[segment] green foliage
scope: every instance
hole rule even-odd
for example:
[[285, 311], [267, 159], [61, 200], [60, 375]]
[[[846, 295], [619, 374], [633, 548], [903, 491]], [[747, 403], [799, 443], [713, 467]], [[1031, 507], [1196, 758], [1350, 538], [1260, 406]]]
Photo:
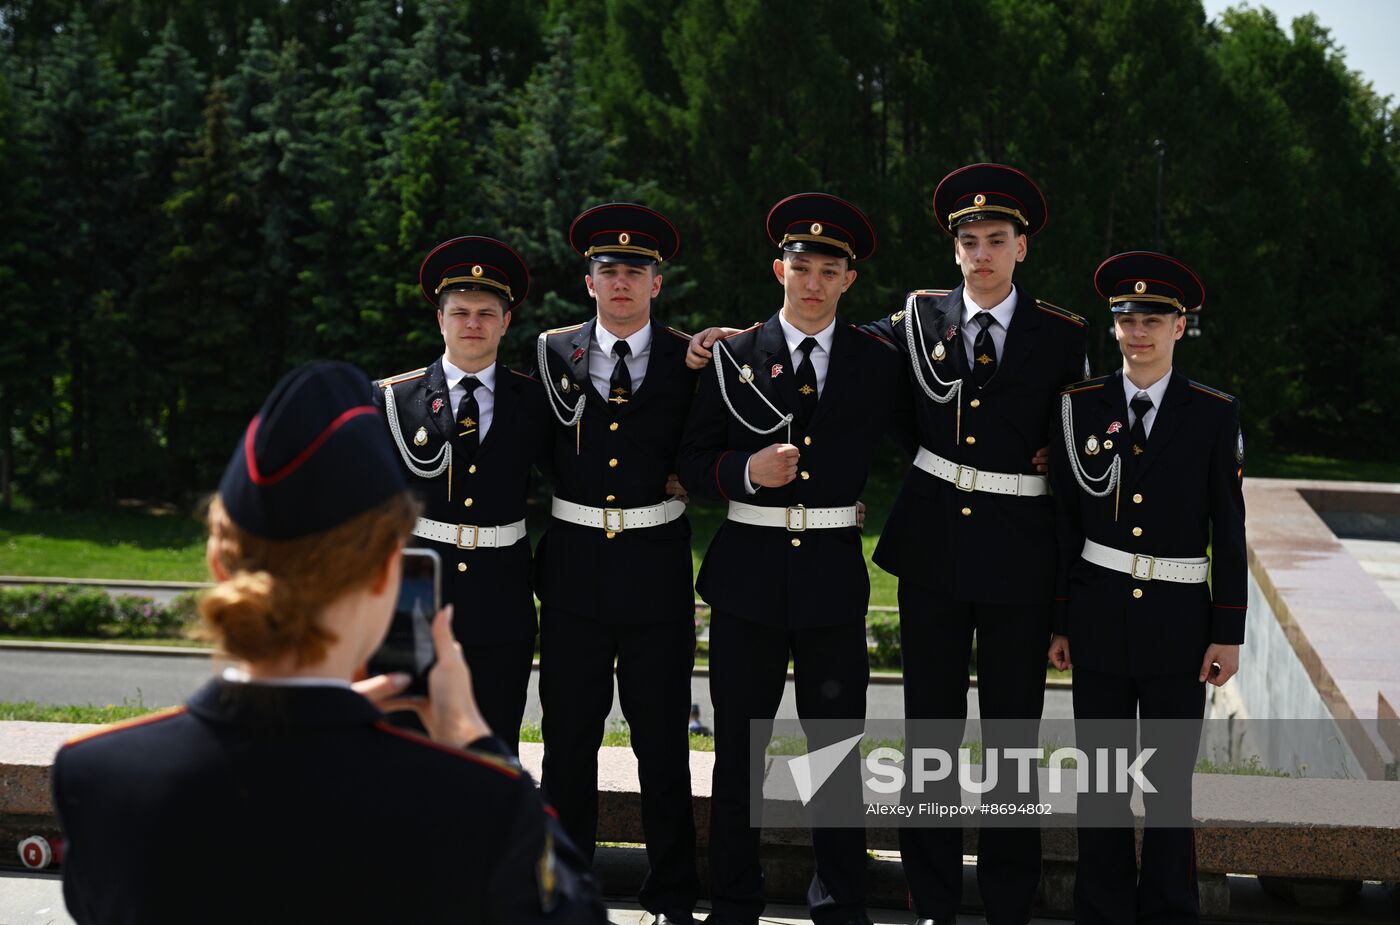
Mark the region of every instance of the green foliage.
[[129, 595], [113, 597], [100, 589], [65, 586], [57, 588], [0, 588], [0, 633], [34, 637], [50, 636], [135, 639], [156, 638], [179, 638], [187, 635], [197, 617], [192, 598], [183, 597], [169, 604], [156, 603], [149, 598]]
[[0, 702], [0, 721], [53, 722], [79, 724], [108, 724], [145, 715], [155, 711], [143, 705], [139, 697], [135, 704], [124, 700], [123, 705], [61, 705], [42, 703], [32, 701]]
[[900, 634], [899, 617], [898, 613], [872, 612], [866, 618], [867, 634], [873, 641], [870, 651], [869, 661], [872, 668], [897, 669], [902, 668], [902, 651]]
[[10, 482], [41, 505], [85, 505], [133, 496], [183, 501], [211, 488], [230, 446], [267, 389], [291, 364], [313, 357], [347, 358], [375, 377], [422, 365], [442, 349], [431, 310], [418, 293], [416, 267], [431, 246], [457, 234], [494, 234], [518, 247], [533, 271], [532, 292], [508, 332], [503, 358], [527, 366], [535, 332], [591, 313], [566, 229], [578, 210], [612, 199], [640, 200], [672, 216], [683, 234], [680, 260], [667, 265], [657, 315], [682, 328], [758, 321], [778, 304], [762, 217], [778, 197], [811, 188], [851, 197], [873, 217], [881, 245], [841, 308], [853, 321], [888, 314], [908, 288], [957, 284], [958, 272], [929, 212], [933, 186], [951, 168], [980, 159], [1015, 164], [1037, 179], [1050, 199], [1050, 222], [1016, 276], [1029, 291], [1092, 317], [1094, 369], [1119, 362], [1090, 274], [1099, 261], [1120, 249], [1163, 248], [1196, 267], [1207, 284], [1202, 337], [1181, 342], [1178, 367], [1243, 398], [1249, 443], [1276, 454], [1393, 457], [1400, 435], [1386, 420], [1400, 397], [1400, 323], [1388, 304], [1400, 287], [1400, 265], [1389, 257], [1400, 231], [1400, 162], [1395, 107], [1351, 72], [1331, 36], [1310, 16], [1283, 25], [1267, 10], [1242, 5], [1207, 23], [1197, 0], [994, 0], [981, 4], [904, 0], [812, 0], [800, 14], [763, 0], [407, 0], [276, 0], [122, 5], [83, 0], [0, 0], [0, 223], [0, 506], [10, 504]]

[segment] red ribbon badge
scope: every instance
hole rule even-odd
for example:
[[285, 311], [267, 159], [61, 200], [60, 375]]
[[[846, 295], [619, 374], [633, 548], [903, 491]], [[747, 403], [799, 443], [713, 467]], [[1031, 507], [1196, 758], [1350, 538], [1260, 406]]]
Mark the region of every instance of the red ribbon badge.
[[783, 372], [783, 368], [782, 364], [773, 364], [770, 373], [770, 378], [777, 378]]
[[432, 404], [432, 412], [435, 414], [440, 410], [444, 402], [443, 398], [435, 398]]
[[1110, 424], [1106, 430], [1106, 433], [1111, 434], [1119, 432], [1123, 426], [1121, 422], [1115, 421]]
[[585, 351], [583, 347], [578, 347], [571, 357], [571, 362], [576, 362], [582, 358]]
[[952, 325], [948, 330], [945, 336], [945, 340], [951, 340], [955, 335], [957, 331], [957, 325]]

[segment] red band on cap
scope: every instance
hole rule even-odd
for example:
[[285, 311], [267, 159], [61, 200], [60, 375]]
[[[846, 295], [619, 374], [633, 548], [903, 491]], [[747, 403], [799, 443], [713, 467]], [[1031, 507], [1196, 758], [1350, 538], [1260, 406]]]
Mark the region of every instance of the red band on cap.
[[351, 419], [366, 414], [377, 414], [378, 410], [372, 405], [362, 405], [347, 410], [330, 423], [327, 427], [287, 464], [275, 473], [265, 476], [260, 473], [257, 464], [254, 449], [255, 435], [261, 420], [260, 416], [255, 417], [249, 426], [245, 436], [245, 456], [249, 476], [253, 483], [260, 486], [272, 485], [284, 479], [302, 465], [329, 439], [332, 434]]

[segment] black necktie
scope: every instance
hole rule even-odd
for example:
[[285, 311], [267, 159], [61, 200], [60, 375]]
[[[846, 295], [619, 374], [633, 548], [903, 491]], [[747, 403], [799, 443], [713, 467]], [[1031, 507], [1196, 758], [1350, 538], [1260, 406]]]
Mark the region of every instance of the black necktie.
[[817, 378], [811, 356], [818, 345], [815, 338], [808, 336], [800, 343], [797, 349], [803, 353], [803, 358], [796, 368], [795, 373], [797, 388], [800, 397], [796, 418], [798, 423], [804, 427], [810, 421], [818, 401]]
[[995, 344], [989, 330], [995, 319], [989, 311], [983, 311], [974, 316], [974, 321], [981, 326], [976, 336], [973, 347], [973, 365], [972, 369], [974, 382], [980, 388], [990, 381], [997, 369], [997, 358]]
[[1140, 391], [1131, 401], [1130, 406], [1135, 419], [1130, 430], [1130, 438], [1133, 444], [1133, 456], [1141, 455], [1147, 447], [1148, 436], [1144, 422], [1145, 416], [1153, 407], [1153, 402], [1146, 392]]
[[626, 358], [630, 352], [630, 346], [626, 340], [619, 339], [615, 343], [612, 351], [618, 358], [614, 367], [610, 381], [610, 393], [607, 400], [618, 406], [627, 403], [630, 399], [632, 388], [631, 376], [626, 363]]
[[458, 442], [461, 450], [465, 455], [467, 462], [473, 458], [480, 444], [480, 411], [478, 402], [475, 396], [475, 390], [482, 384], [474, 376], [466, 376], [459, 383], [465, 390], [465, 394], [459, 404], [456, 422], [458, 427]]

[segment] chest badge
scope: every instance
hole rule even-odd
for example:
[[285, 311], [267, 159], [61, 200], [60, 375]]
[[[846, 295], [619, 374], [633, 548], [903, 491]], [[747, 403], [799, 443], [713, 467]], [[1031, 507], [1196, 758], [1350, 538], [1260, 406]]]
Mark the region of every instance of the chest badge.
[[752, 382], [754, 375], [752, 368], [748, 365], [743, 365], [739, 371], [739, 377], [741, 381], [747, 383]]
[[441, 398], [435, 398], [432, 403], [432, 411], [434, 414], [438, 413], [444, 404], [444, 400]]
[[1120, 431], [1124, 425], [1119, 421], [1113, 421], [1108, 427], [1106, 431], [1107, 434], [1114, 434]]
[[1112, 450], [1114, 445], [1112, 440], [1105, 439], [1102, 444], [1103, 448], [1106, 450]]
[[945, 335], [945, 340], [950, 340], [956, 335], [957, 331], [957, 326], [952, 324], [948, 329]]
[[1084, 448], [1085, 454], [1093, 456], [1099, 453], [1101, 448], [1100, 443], [1096, 435], [1091, 435], [1087, 438]]
[[426, 445], [428, 439], [427, 432], [425, 427], [420, 426], [414, 436], [413, 441], [415, 445], [420, 447]]
[[562, 376], [560, 380], [560, 386], [562, 391], [567, 393], [570, 389], [570, 382], [567, 376]]
[[783, 370], [783, 364], [773, 364], [770, 373], [770, 378], [776, 378], [782, 374]]
[[931, 354], [933, 361], [941, 361], [945, 359], [947, 352], [944, 343], [940, 341], [936, 344], [932, 350]]

